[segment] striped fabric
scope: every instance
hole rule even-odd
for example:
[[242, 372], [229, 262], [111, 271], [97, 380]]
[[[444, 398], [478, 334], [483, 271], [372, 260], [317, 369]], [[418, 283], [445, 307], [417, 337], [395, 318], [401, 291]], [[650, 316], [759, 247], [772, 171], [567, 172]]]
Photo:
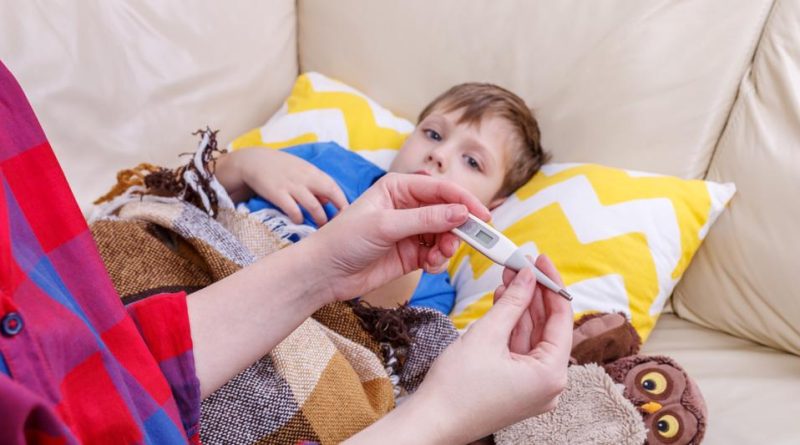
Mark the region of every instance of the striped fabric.
[[[558, 269], [568, 290], [574, 297], [572, 304], [577, 318], [591, 312], [620, 312], [625, 314], [642, 339], [646, 340], [672, 292], [704, 238], [735, 192], [735, 185], [701, 180], [691, 180], [590, 164], [547, 164], [526, 184], [493, 211], [493, 225], [533, 257], [545, 252]], [[494, 289], [501, 282], [502, 268], [463, 244], [450, 263], [450, 272], [457, 290], [456, 304], [451, 316], [459, 329], [465, 328], [489, 310]]]
[[[367, 332], [351, 307], [342, 302], [324, 307], [303, 323], [258, 361], [240, 373], [204, 400], [201, 407], [200, 437], [203, 444], [241, 444], [282, 445], [304, 440], [338, 443], [385, 415], [395, 404], [393, 382], [388, 373], [382, 345]], [[112, 281], [123, 301], [130, 301], [171, 289], [188, 289], [207, 286], [256, 261], [261, 256], [271, 254], [287, 244], [257, 220], [228, 208], [219, 208], [215, 219], [193, 204], [177, 199], [167, 202], [162, 197], [134, 196], [113, 217], [92, 222], [91, 229]], [[435, 357], [447, 345], [442, 341], [412, 345]], [[417, 363], [425, 372], [433, 359], [419, 360], [409, 352], [405, 363], [411, 372]], [[400, 373], [396, 382], [408, 392], [413, 388], [413, 376]], [[428, 331], [414, 325], [415, 333]], [[162, 239], [167, 239], [175, 248], [167, 247]], [[404, 345], [387, 343], [390, 347], [399, 348]], [[436, 322], [448, 321], [441, 316]]]
[[0, 436], [4, 444], [31, 443], [197, 443], [200, 395], [195, 372], [185, 294], [166, 294], [138, 302], [125, 310], [109, 281], [90, 234], [53, 153], [24, 94], [6, 67], [0, 62], [0, 332]]

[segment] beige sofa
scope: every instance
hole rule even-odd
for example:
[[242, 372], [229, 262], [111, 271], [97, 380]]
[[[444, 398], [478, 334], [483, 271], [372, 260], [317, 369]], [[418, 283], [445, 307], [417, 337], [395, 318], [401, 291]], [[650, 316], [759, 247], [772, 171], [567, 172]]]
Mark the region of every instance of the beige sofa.
[[686, 177], [736, 182], [738, 193], [714, 227], [672, 297], [674, 314], [664, 315], [644, 350], [674, 356], [698, 381], [709, 404], [710, 420], [706, 444], [796, 444], [800, 442], [800, 296], [796, 282], [800, 277], [800, 61], [800, 2], [789, 0], [604, 1], [372, 0], [297, 0], [161, 2], [157, 1], [61, 2], [0, 0], [0, 56], [24, 87], [59, 158], [83, 209], [112, 183], [116, 171], [143, 161], [175, 166], [177, 154], [194, 149], [192, 130], [207, 124], [220, 129], [223, 142], [264, 122], [288, 93], [297, 72], [315, 70], [352, 84], [400, 115], [412, 119], [429, 98], [454, 83], [469, 80], [495, 81], [521, 94], [538, 112], [545, 144], [557, 161], [586, 161]]

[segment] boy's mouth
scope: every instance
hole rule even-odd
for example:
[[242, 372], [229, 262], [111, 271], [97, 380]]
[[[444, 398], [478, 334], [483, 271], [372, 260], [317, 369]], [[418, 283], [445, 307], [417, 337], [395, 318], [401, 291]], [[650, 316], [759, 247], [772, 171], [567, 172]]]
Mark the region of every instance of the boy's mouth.
[[428, 172], [423, 170], [417, 170], [419, 171], [415, 171], [414, 174], [418, 174], [427, 176], [431, 176], [432, 175]]

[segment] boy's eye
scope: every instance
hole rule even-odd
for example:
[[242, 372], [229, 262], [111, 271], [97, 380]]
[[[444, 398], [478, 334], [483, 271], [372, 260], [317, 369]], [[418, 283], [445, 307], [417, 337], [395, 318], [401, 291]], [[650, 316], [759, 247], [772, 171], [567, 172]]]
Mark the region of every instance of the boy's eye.
[[481, 167], [479, 162], [474, 158], [473, 157], [468, 155], [464, 155], [464, 158], [470, 168], [475, 169], [473, 170], [481, 171]]
[[442, 139], [441, 135], [437, 132], [434, 130], [426, 129], [428, 130], [424, 130], [425, 134], [431, 139], [435, 140], [436, 141], [441, 141]]

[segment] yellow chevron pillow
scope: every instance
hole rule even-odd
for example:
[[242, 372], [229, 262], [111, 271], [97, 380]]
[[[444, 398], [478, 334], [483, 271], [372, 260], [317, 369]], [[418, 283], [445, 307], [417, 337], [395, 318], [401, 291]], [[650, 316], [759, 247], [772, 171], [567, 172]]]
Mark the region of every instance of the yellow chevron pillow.
[[[647, 338], [666, 302], [709, 229], [736, 191], [734, 185], [642, 173], [589, 164], [551, 164], [543, 167], [540, 172], [493, 212], [493, 225], [533, 256], [544, 253], [551, 258], [562, 276], [569, 292], [574, 296], [573, 307], [577, 316], [593, 311], [624, 312], [643, 339]], [[457, 327], [463, 329], [487, 311], [492, 303], [492, 293], [501, 280], [502, 268], [494, 264], [470, 247], [463, 244], [450, 263], [449, 271], [457, 291], [456, 303], [451, 316]]]
[[[550, 164], [493, 212], [494, 225], [535, 256], [540, 252], [547, 253], [560, 271], [567, 287], [575, 297], [573, 304], [577, 316], [591, 311], [620, 311], [626, 313], [641, 336], [646, 339], [664, 305], [705, 235], [735, 191], [733, 184], [721, 184], [641, 173], [588, 164]], [[258, 146], [276, 149], [317, 141], [333, 141], [360, 154], [386, 170], [414, 125], [398, 117], [355, 89], [318, 73], [308, 72], [298, 77], [289, 97], [267, 123], [240, 136], [229, 145], [230, 149]], [[492, 304], [492, 292], [500, 282], [502, 269], [463, 244], [450, 263], [449, 272], [457, 292], [455, 307], [451, 316], [457, 327], [464, 328], [485, 313]]]
[[397, 151], [415, 126], [407, 120], [397, 117], [362, 93], [342, 83], [315, 72], [308, 72], [298, 77], [288, 98], [277, 112], [262, 127], [254, 129], [236, 138], [228, 147], [232, 150], [248, 147], [265, 147], [277, 149], [305, 143], [331, 141], [360, 154], [383, 169], [387, 169]]

